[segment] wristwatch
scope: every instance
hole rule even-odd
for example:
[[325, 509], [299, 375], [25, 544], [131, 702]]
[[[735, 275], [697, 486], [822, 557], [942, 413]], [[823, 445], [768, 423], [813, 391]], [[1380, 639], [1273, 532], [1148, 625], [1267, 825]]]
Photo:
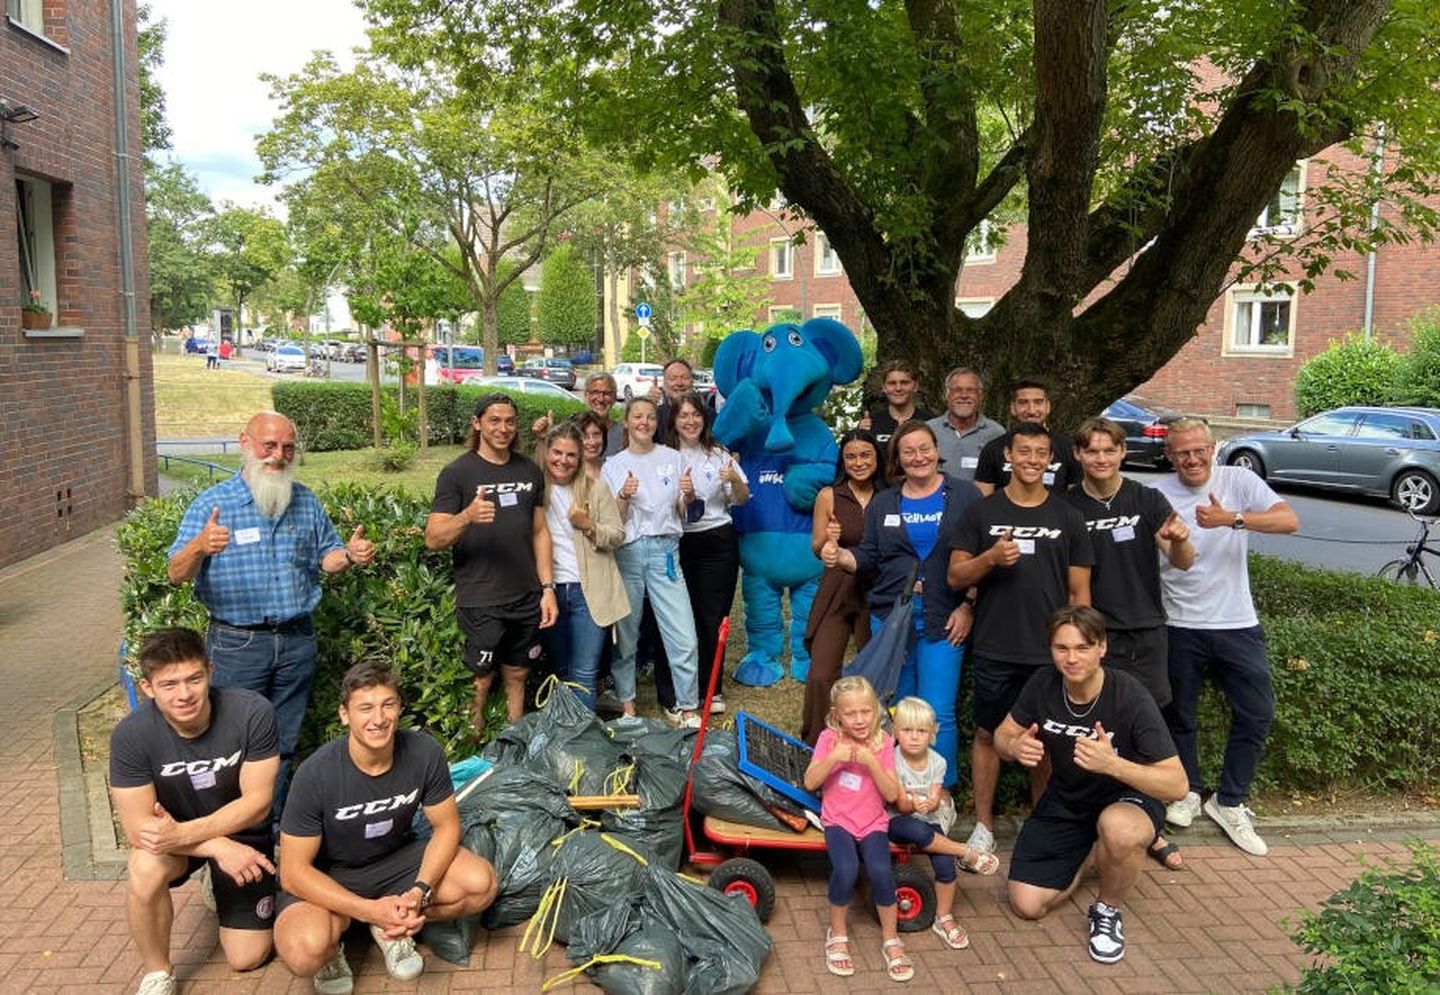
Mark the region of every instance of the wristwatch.
[[1232, 525], [1233, 530], [1243, 530], [1245, 527], [1245, 518], [1243, 512], [1236, 511]]
[[556, 588], [556, 584], [553, 582], [544, 582], [541, 585], [542, 592], [544, 590], [554, 591]]
[[419, 907], [422, 911], [431, 903], [433, 892], [432, 886], [422, 880], [417, 879], [411, 886], [412, 889], [418, 889], [421, 893]]

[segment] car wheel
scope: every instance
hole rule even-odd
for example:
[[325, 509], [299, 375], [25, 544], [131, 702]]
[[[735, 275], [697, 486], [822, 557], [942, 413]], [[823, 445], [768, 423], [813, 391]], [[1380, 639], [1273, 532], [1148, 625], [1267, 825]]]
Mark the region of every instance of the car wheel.
[[1228, 465], [1241, 467], [1250, 470], [1263, 480], [1266, 474], [1264, 462], [1257, 453], [1248, 449], [1239, 449], [1230, 455], [1227, 461]]
[[1411, 469], [1401, 472], [1396, 478], [1392, 486], [1391, 492], [1394, 502], [1401, 507], [1416, 514], [1428, 515], [1435, 514], [1440, 506], [1440, 490], [1434, 477], [1424, 471]]
[[623, 391], [623, 396], [626, 401], [633, 399], [634, 394], [631, 386], [627, 384]]

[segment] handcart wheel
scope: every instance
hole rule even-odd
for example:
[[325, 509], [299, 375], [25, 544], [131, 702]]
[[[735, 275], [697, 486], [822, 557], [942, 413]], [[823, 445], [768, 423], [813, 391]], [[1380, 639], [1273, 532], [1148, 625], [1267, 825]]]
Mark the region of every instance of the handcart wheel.
[[[728, 895], [738, 894], [743, 895], [756, 912], [761, 922], [767, 922], [773, 911], [775, 902], [775, 885], [770, 872], [762, 865], [753, 859], [737, 857], [726, 860], [713, 870], [708, 881], [709, 887]], [[932, 918], [934, 897], [932, 889], [930, 900]]]
[[936, 898], [933, 882], [929, 876], [913, 863], [895, 865], [897, 925], [900, 932], [917, 932], [929, 929], [935, 918]]

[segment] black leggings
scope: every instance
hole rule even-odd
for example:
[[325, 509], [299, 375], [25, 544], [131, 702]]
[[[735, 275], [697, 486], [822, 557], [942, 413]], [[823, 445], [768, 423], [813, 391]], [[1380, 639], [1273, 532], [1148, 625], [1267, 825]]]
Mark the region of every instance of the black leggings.
[[890, 856], [889, 843], [885, 830], [873, 832], [858, 840], [848, 831], [838, 826], [827, 826], [824, 831], [827, 852], [832, 865], [828, 889], [828, 899], [831, 905], [846, 906], [851, 902], [858, 877], [860, 862], [864, 862], [874, 904], [878, 907], [894, 906], [896, 902], [896, 884]]
[[[733, 527], [727, 524], [708, 530], [684, 533], [679, 542], [680, 559], [691, 603], [698, 644], [698, 691], [703, 700], [715, 662], [720, 621], [731, 611], [739, 574], [738, 541]], [[716, 684], [716, 694], [721, 693], [723, 684], [723, 663]]]

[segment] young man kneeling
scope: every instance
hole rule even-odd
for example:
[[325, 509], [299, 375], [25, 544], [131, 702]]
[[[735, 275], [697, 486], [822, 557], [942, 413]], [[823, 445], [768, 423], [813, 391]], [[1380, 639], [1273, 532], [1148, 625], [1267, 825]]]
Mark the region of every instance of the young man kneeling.
[[1089, 953], [1097, 962], [1114, 964], [1124, 956], [1125, 945], [1120, 908], [1136, 882], [1149, 845], [1163, 824], [1165, 803], [1183, 797], [1189, 785], [1158, 707], [1140, 682], [1125, 672], [1104, 670], [1099, 664], [1106, 651], [1104, 618], [1091, 607], [1071, 605], [1056, 610], [1048, 626], [1054, 670], [1045, 669], [1029, 681], [994, 736], [1000, 755], [1034, 769], [1048, 755], [1053, 769], [1047, 787], [1020, 832], [1010, 864], [1009, 900], [1016, 914], [1039, 920], [1071, 895], [1089, 861], [1097, 863], [1100, 885], [1096, 902], [1089, 907]]
[[[443, 750], [429, 734], [399, 728], [401, 701], [396, 672], [383, 665], [364, 663], [352, 667], [342, 679], [339, 716], [349, 733], [321, 747], [297, 769], [281, 821], [282, 860], [275, 938], [277, 954], [297, 976], [310, 976], [320, 995], [344, 995], [352, 990], [352, 974], [339, 939], [355, 918], [366, 923], [383, 953], [388, 973], [399, 981], [415, 979], [425, 966], [412, 940], [427, 920], [452, 919], [482, 911], [493, 901], [498, 886], [490, 863], [459, 847], [461, 824]], [[417, 808], [422, 808], [433, 832], [428, 841], [416, 838], [410, 827]]]

